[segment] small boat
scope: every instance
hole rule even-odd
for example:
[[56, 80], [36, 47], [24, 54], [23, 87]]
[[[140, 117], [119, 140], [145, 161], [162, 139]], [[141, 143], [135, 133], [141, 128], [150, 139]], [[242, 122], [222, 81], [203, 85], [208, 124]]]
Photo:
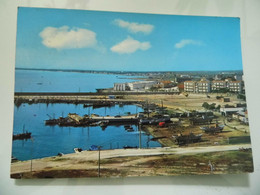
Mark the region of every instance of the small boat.
[[84, 109], [86, 107], [90, 107], [94, 105], [92, 104], [83, 104]]
[[108, 126], [109, 122], [109, 120], [103, 120], [105, 121], [101, 121], [99, 125], [102, 127], [104, 127]]
[[12, 156], [11, 159], [11, 163], [18, 162], [19, 161], [16, 157]]
[[203, 134], [193, 135], [195, 134], [191, 133], [187, 135], [182, 135], [182, 134], [175, 136], [171, 136], [174, 138], [176, 143], [180, 146], [185, 145], [191, 143], [196, 143], [201, 141], [201, 138]]
[[25, 130], [25, 124], [23, 127], [23, 133], [18, 134], [14, 135], [13, 136], [13, 140], [22, 140], [26, 139], [26, 140], [31, 138], [31, 134], [33, 133], [26, 131]]
[[127, 149], [134, 149], [138, 147], [136, 146], [134, 147], [126, 145], [122, 148]]
[[100, 148], [96, 145], [92, 145], [89, 147], [89, 151], [96, 151]]
[[135, 130], [133, 128], [129, 128], [125, 130], [128, 132], [133, 132]]
[[64, 154], [60, 152], [56, 155], [60, 157], [64, 155]]
[[83, 151], [81, 148], [74, 148], [74, 152], [77, 153], [79, 153]]
[[31, 138], [31, 132], [26, 131], [25, 133], [24, 133], [13, 135], [13, 140], [22, 140], [26, 139], [26, 140]]
[[225, 125], [220, 125], [216, 124], [213, 126], [208, 126], [200, 127], [200, 129], [204, 131], [206, 133], [218, 133], [222, 132], [223, 128], [224, 130]]
[[127, 129], [131, 127], [130, 125], [124, 125], [124, 128]]

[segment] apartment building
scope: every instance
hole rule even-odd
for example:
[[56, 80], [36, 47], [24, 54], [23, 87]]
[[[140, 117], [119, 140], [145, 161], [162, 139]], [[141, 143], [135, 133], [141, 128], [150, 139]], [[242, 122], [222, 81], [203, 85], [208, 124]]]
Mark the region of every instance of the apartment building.
[[211, 88], [211, 86], [210, 88], [211, 84], [210, 81], [205, 80], [201, 80], [201, 81], [196, 82], [195, 88], [195, 92], [198, 93], [209, 93]]
[[234, 92], [239, 93], [242, 91], [242, 85], [241, 81], [230, 81], [228, 82], [227, 83], [227, 87], [230, 91]]
[[185, 81], [184, 84], [184, 91], [187, 92], [203, 93], [207, 93], [210, 92], [210, 82], [204, 79], [199, 80], [201, 81]]
[[213, 80], [211, 83], [211, 90], [213, 91], [218, 90], [223, 88], [227, 88], [227, 82], [222, 80]]
[[195, 86], [196, 82], [194, 81], [185, 81], [184, 84], [184, 91], [187, 92], [194, 92], [195, 90]]
[[199, 80], [201, 81], [185, 81], [184, 84], [184, 90], [185, 92], [200, 93], [208, 93], [212, 91], [216, 91], [225, 88], [227, 88], [229, 91], [237, 93], [241, 93], [242, 89], [242, 82], [240, 81], [233, 81], [229, 79], [225, 80], [226, 81], [219, 80], [215, 80], [211, 82], [204, 79]]

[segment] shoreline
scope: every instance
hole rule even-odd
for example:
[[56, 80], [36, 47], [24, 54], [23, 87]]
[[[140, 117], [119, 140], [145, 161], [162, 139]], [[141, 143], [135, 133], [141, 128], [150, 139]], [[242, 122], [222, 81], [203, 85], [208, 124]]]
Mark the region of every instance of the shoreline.
[[[152, 159], [155, 161], [165, 159], [170, 159], [179, 156], [190, 158], [197, 155], [212, 154], [218, 153], [223, 154], [226, 152], [237, 152], [241, 153], [241, 148], [250, 149], [251, 151], [251, 144], [239, 144], [237, 145], [224, 145], [220, 146], [198, 147], [173, 148], [169, 147], [148, 149], [125, 149], [103, 150], [100, 151], [101, 167], [102, 169], [106, 169], [109, 167], [115, 169], [120, 172], [124, 169], [130, 169], [134, 172], [140, 170], [138, 164], [142, 163], [143, 165], [148, 160]], [[83, 151], [79, 153], [64, 154], [62, 157], [56, 156], [43, 158], [24, 161], [19, 161], [11, 164], [11, 177], [16, 178], [22, 175], [27, 175], [48, 171], [61, 171], [82, 170], [85, 166], [85, 170], [97, 170], [98, 155], [98, 151]], [[207, 161], [205, 160], [200, 163], [203, 164], [203, 168], [207, 167]], [[160, 168], [160, 163], [154, 167]], [[250, 155], [251, 153], [247, 153], [243, 153]], [[128, 162], [127, 159], [132, 160]], [[166, 167], [161, 167], [163, 169]]]

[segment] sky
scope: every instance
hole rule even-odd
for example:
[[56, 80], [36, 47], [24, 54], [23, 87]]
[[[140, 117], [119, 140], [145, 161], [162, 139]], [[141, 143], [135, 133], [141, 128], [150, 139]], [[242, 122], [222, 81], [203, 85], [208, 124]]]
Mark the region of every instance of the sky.
[[16, 67], [29, 68], [64, 69], [93, 70], [124, 71], [209, 71], [242, 70], [242, 63], [240, 33], [240, 18], [222, 17], [186, 16], [111, 12], [61, 9], [33, 8], [25, 8], [19, 7], [18, 12], [16, 50]]

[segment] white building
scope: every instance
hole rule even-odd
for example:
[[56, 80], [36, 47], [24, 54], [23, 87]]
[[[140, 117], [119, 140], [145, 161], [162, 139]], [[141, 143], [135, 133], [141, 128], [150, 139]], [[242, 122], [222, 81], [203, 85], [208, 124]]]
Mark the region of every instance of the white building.
[[187, 92], [194, 92], [195, 90], [195, 83], [197, 82], [193, 81], [185, 81], [184, 84], [184, 91]]
[[198, 93], [209, 93], [210, 91], [210, 86], [211, 86], [209, 81], [203, 80], [196, 82], [195, 88], [195, 92]]
[[129, 91], [147, 90], [151, 88], [153, 86], [157, 84], [157, 82], [155, 81], [136, 81], [138, 82], [124, 83], [114, 83], [114, 88], [112, 88], [116, 91], [124, 91], [131, 90]]
[[157, 82], [155, 81], [139, 81], [135, 82], [127, 83], [131, 91], [145, 90], [149, 89], [153, 86], [157, 84]]
[[184, 84], [184, 91], [186, 92], [203, 93], [209, 93], [210, 91], [210, 82], [204, 79], [201, 79], [201, 81], [185, 81]]
[[114, 90], [117, 91], [126, 91], [126, 87], [127, 83], [114, 83]]
[[225, 116], [236, 113], [237, 112], [244, 112], [246, 108], [242, 107], [236, 108], [238, 107], [234, 108], [220, 108], [220, 110], [221, 114]]
[[211, 90], [214, 90], [212, 91], [222, 89], [224, 88], [227, 88], [227, 82], [222, 80], [213, 80], [211, 84]]

